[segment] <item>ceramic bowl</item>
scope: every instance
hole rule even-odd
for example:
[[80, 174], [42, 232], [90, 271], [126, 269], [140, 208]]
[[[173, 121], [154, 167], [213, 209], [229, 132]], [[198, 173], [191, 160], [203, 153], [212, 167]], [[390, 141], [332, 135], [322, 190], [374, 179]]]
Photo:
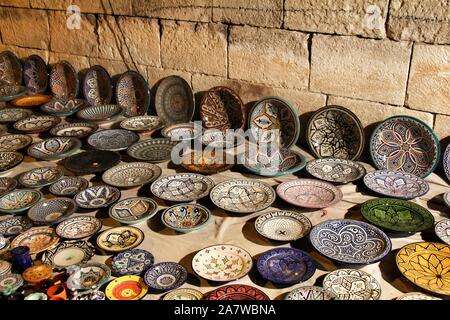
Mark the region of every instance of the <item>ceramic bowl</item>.
[[135, 71], [127, 71], [121, 75], [117, 81], [115, 93], [117, 102], [124, 110], [124, 115], [129, 117], [145, 115], [150, 105], [151, 95], [147, 82], [142, 75]]
[[78, 99], [62, 100], [54, 99], [49, 102], [41, 106], [41, 110], [42, 112], [57, 116], [68, 116], [73, 114], [79, 111], [87, 106], [86, 100]]
[[95, 123], [81, 122], [77, 122], [75, 123], [68, 123], [60, 124], [51, 129], [50, 133], [55, 136], [66, 137], [70, 137], [83, 138], [97, 131], [98, 127]]
[[192, 123], [180, 123], [167, 126], [160, 133], [165, 137], [171, 139], [171, 141], [184, 141], [193, 140], [197, 138], [202, 135], [202, 130], [201, 126], [198, 126], [191, 122]]
[[149, 268], [154, 264], [154, 256], [149, 252], [145, 250], [139, 249], [131, 249], [120, 253], [114, 256], [112, 260], [112, 268], [115, 273], [121, 275], [140, 275], [144, 273]]
[[127, 150], [127, 154], [131, 157], [138, 160], [152, 162], [160, 162], [167, 161], [171, 159], [171, 155], [172, 149], [179, 143], [166, 138], [161, 139], [151, 139], [140, 141], [130, 146]]
[[22, 212], [27, 210], [40, 200], [44, 196], [40, 191], [36, 190], [22, 189], [18, 189], [5, 194], [0, 197], [0, 211], [11, 214]]
[[4, 123], [15, 122], [31, 116], [32, 115], [32, 111], [27, 109], [17, 108], [7, 108], [0, 110], [0, 122]]
[[138, 228], [131, 226], [122, 226], [108, 229], [104, 231], [98, 236], [97, 240], [97, 244], [100, 249], [110, 252], [119, 252], [131, 249], [138, 246], [144, 239], [144, 233]]
[[337, 296], [339, 300], [379, 300], [381, 293], [381, 287], [377, 280], [370, 274], [362, 270], [346, 269], [338, 269], [326, 275], [323, 281], [323, 288], [328, 291]]
[[0, 276], [11, 273], [12, 265], [12, 264], [5, 260], [0, 260]]
[[110, 300], [138, 300], [145, 296], [148, 292], [148, 288], [144, 281], [141, 277], [132, 275], [128, 275], [117, 278], [109, 283], [105, 290], [106, 297]]
[[255, 222], [255, 228], [258, 233], [267, 238], [277, 241], [295, 241], [305, 236], [309, 233], [312, 226], [311, 222], [307, 217], [300, 213], [295, 211], [280, 210], [278, 211], [273, 211], [262, 215], [257, 218]]
[[52, 97], [48, 95], [36, 94], [32, 94], [34, 95], [22, 95], [9, 102], [12, 106], [24, 108], [31, 108], [43, 105], [51, 101]]
[[49, 74], [47, 69], [47, 65], [41, 57], [37, 55], [31, 55], [25, 60], [23, 68], [24, 83], [30, 93], [36, 94], [40, 94], [44, 93], [47, 89], [49, 81]]
[[23, 299], [26, 300], [30, 300], [34, 301], [43, 300], [48, 300], [48, 298], [46, 294], [44, 293], [36, 292], [28, 295]]
[[62, 221], [66, 219], [71, 215], [77, 210], [77, 205], [72, 199], [68, 198], [52, 198], [54, 199], [44, 200], [39, 202], [33, 205], [28, 211], [27, 216], [34, 224], [39, 225], [50, 225], [57, 224]]
[[5, 237], [13, 237], [27, 230], [33, 226], [32, 222], [25, 216], [12, 216], [14, 217], [7, 218], [0, 221], [0, 235], [2, 235]]
[[156, 264], [152, 265], [146, 272], [144, 276], [144, 280], [147, 285], [151, 288], [155, 290], [162, 291], [167, 291], [175, 289], [179, 287], [185, 283], [187, 279], [188, 274], [186, 269], [181, 265], [177, 263], [173, 262], [163, 262]]
[[23, 72], [22, 65], [18, 57], [12, 51], [7, 50], [0, 53], [0, 70], [2, 70], [0, 77], [0, 81], [13, 84], [20, 84], [22, 81], [22, 76]]
[[13, 127], [17, 130], [22, 132], [29, 133], [38, 133], [47, 131], [58, 124], [62, 120], [59, 118], [54, 116], [48, 115], [32, 115], [32, 116], [25, 118], [14, 123]]
[[93, 174], [105, 171], [110, 168], [116, 165], [120, 162], [121, 158], [120, 154], [112, 151], [90, 150], [91, 151], [82, 152], [71, 156], [64, 161], [64, 167], [70, 171], [77, 174], [82, 175], [89, 174]]
[[203, 296], [203, 294], [199, 291], [194, 289], [188, 288], [180, 288], [172, 291], [168, 293], [164, 296], [163, 300], [202, 300]]
[[90, 68], [87, 72], [84, 79], [83, 88], [83, 93], [85, 98], [90, 105], [102, 105], [109, 104], [111, 101], [113, 93], [112, 81], [109, 74], [106, 69], [99, 65], [95, 65]]
[[245, 137], [237, 132], [229, 131], [225, 132], [214, 129], [207, 129], [202, 135], [202, 144], [209, 147], [213, 148], [224, 149], [228, 149], [236, 147], [244, 143], [245, 141]]
[[54, 97], [58, 99], [65, 100], [73, 99], [77, 96], [79, 88], [79, 82], [78, 75], [76, 71], [72, 65], [66, 61], [60, 61], [53, 65], [50, 74], [50, 79], [49, 79], [51, 91]]
[[208, 293], [204, 296], [204, 300], [211, 300], [215, 301], [220, 300], [253, 300], [257, 301], [264, 300], [270, 300], [270, 298], [262, 291], [252, 286], [246, 285], [236, 284], [234, 285], [228, 285], [220, 287]]
[[306, 169], [309, 174], [318, 179], [335, 183], [340, 183], [345, 184], [351, 182], [356, 181], [362, 178], [366, 173], [366, 169], [360, 164], [358, 162], [346, 159], [332, 158], [325, 158], [321, 159], [316, 159], [308, 162]]
[[7, 193], [13, 190], [17, 187], [18, 183], [16, 179], [15, 178], [5, 177], [0, 177], [0, 195], [6, 194]]
[[[448, 181], [450, 181], [450, 143], [449, 146], [448, 144], [444, 153], [443, 159], [443, 163], [444, 171], [447, 177]], [[1, 121], [1, 117], [0, 115], [0, 119]]]
[[130, 188], [144, 185], [152, 182], [158, 178], [161, 174], [162, 170], [159, 166], [152, 164], [144, 162], [133, 162], [129, 163], [123, 163], [111, 168], [104, 172], [102, 176], [102, 180], [106, 183], [113, 186], [118, 187]]
[[24, 148], [31, 144], [33, 139], [30, 136], [22, 134], [6, 134], [0, 136], [0, 152], [11, 151], [16, 151]]
[[27, 282], [36, 285], [41, 283], [52, 278], [53, 273], [53, 269], [50, 265], [43, 263], [45, 264], [36, 264], [26, 269], [22, 274], [23, 279]]
[[50, 249], [57, 245], [60, 239], [56, 234], [54, 229], [50, 227], [44, 226], [39, 227], [35, 227], [31, 228], [26, 231], [15, 237], [11, 243], [11, 248], [16, 248], [20, 246], [25, 246], [30, 248], [30, 256]]
[[186, 233], [204, 228], [210, 221], [211, 217], [211, 213], [209, 209], [201, 205], [197, 204], [179, 204], [168, 208], [162, 213], [161, 218], [164, 225], [169, 228], [182, 233]]
[[108, 129], [104, 130], [98, 131], [88, 137], [87, 143], [93, 148], [98, 150], [115, 151], [119, 151], [124, 150], [139, 140], [139, 136], [135, 133], [127, 130], [121, 129]]
[[227, 159], [227, 154], [219, 152], [212, 150], [211, 152], [207, 151], [200, 152], [196, 151], [187, 152], [182, 158], [181, 166], [186, 169], [192, 172], [203, 174], [213, 174], [231, 169], [234, 165], [234, 157], [231, 157], [231, 159]]
[[156, 116], [145, 115], [143, 116], [137, 116], [126, 119], [120, 122], [120, 127], [127, 130], [140, 132], [143, 131], [153, 131], [161, 128], [164, 126], [164, 122], [160, 118]]
[[5, 296], [13, 293], [23, 285], [23, 279], [21, 275], [12, 273], [8, 273], [0, 276], [0, 293]]
[[419, 292], [409, 292], [411, 293], [404, 294], [396, 298], [395, 300], [442, 300], [444, 299], [435, 297]]
[[41, 259], [43, 263], [50, 265], [56, 268], [61, 269], [76, 265], [86, 264], [95, 254], [95, 248], [90, 242], [84, 241], [74, 240], [76, 241], [65, 241], [60, 243], [55, 247], [49, 250], [45, 251]]
[[26, 95], [27, 91], [26, 87], [18, 85], [8, 84], [9, 85], [0, 86], [0, 102], [8, 102], [23, 96]]
[[106, 105], [102, 105], [90, 106], [83, 109], [77, 112], [77, 117], [81, 119], [86, 121], [105, 122], [111, 121], [118, 117], [123, 113], [123, 109], [118, 105], [114, 105], [108, 104]]
[[60, 159], [65, 158], [78, 151], [81, 147], [81, 142], [79, 139], [70, 137], [57, 137], [43, 140], [30, 146], [27, 151], [28, 155], [34, 158], [44, 160]]
[[200, 199], [208, 195], [213, 187], [214, 185], [214, 181], [207, 177], [198, 174], [188, 173], [183, 173], [174, 175], [162, 177], [153, 182], [150, 189], [153, 194], [159, 198], [167, 201], [184, 202], [188, 202]]
[[35, 168], [21, 174], [18, 178], [19, 183], [23, 186], [27, 188], [40, 188], [52, 184], [64, 176], [62, 170], [56, 167], [41, 167], [39, 168]]
[[120, 197], [120, 193], [119, 189], [113, 187], [107, 186], [94, 186], [86, 189], [77, 193], [74, 198], [79, 207], [89, 209], [96, 209], [104, 207], [107, 207], [118, 200]]
[[435, 233], [439, 238], [442, 241], [448, 245], [450, 245], [450, 219], [444, 219], [440, 221], [435, 225]]
[[21, 163], [22, 163], [24, 157], [21, 153], [14, 151], [9, 151], [7, 152], [0, 152], [0, 172], [5, 171], [6, 171], [15, 167]]
[[141, 222], [147, 220], [151, 218], [156, 214], [158, 209], [158, 205], [155, 201], [150, 198], [140, 197], [134, 197], [132, 198], [124, 199], [111, 206], [109, 210], [109, 216], [113, 219], [121, 223], [126, 224], [133, 224]]
[[285, 296], [284, 300], [314, 300], [318, 301], [331, 300], [338, 300], [337, 296], [331, 292], [321, 287], [315, 286], [306, 286], [304, 287], [297, 288], [291, 291]]
[[49, 191], [53, 194], [57, 196], [74, 196], [79, 192], [87, 188], [89, 184], [87, 180], [81, 177], [77, 177], [75, 176], [71, 177], [67, 176], [62, 178], [54, 183], [50, 186]]
[[101, 220], [94, 217], [88, 216], [77, 216], [75, 217], [69, 218], [59, 223], [55, 230], [57, 235], [63, 238], [73, 240], [77, 240], [89, 237], [95, 234], [102, 228], [102, 224]]
[[96, 263], [87, 263], [80, 267], [75, 272], [70, 275], [67, 281], [67, 286], [69, 290], [81, 290], [79, 291], [90, 290], [95, 288], [99, 288], [108, 281], [111, 275], [111, 271], [109, 267], [104, 264]]
[[447, 207], [449, 207], [450, 209], [450, 192], [448, 192], [444, 194], [443, 197], [445, 204], [446, 202]]

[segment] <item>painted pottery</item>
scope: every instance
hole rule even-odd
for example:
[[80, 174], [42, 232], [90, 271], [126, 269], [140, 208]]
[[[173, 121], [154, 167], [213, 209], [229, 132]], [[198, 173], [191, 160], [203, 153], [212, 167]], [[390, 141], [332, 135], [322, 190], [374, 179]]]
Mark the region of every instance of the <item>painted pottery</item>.
[[182, 141], [193, 140], [201, 136], [202, 132], [202, 127], [197, 125], [192, 122], [188, 123], [179, 123], [170, 125], [165, 127], [160, 133], [165, 137], [171, 139], [171, 141]]
[[0, 54], [0, 82], [11, 84], [20, 84], [22, 81], [22, 75], [23, 71], [22, 69], [22, 65], [19, 59], [13, 52], [9, 51], [2, 51]]
[[33, 265], [33, 260], [31, 256], [31, 250], [29, 246], [28, 246], [19, 245], [11, 249], [11, 258], [13, 265], [14, 269], [20, 272], [22, 272]]
[[447, 207], [449, 207], [450, 209], [450, 192], [448, 192], [444, 194], [443, 197], [445, 204], [446, 202]]
[[150, 288], [161, 291], [167, 291], [175, 289], [179, 287], [185, 283], [187, 279], [188, 274], [186, 269], [181, 265], [177, 263], [173, 262], [163, 262], [156, 264], [152, 265], [146, 272], [144, 276], [144, 281]]
[[[443, 163], [444, 171], [447, 177], [448, 181], [450, 181], [450, 143], [449, 146], [448, 144], [444, 153], [443, 159]], [[1, 116], [0, 119], [1, 121]]]
[[[450, 219], [444, 219], [440, 221], [435, 225], [435, 233], [439, 238], [442, 241], [448, 245], [450, 245]], [[1, 230], [0, 232], [1, 234]]]
[[10, 262], [4, 260], [0, 260], [0, 276], [3, 275], [11, 273], [11, 270], [12, 266]]
[[0, 235], [2, 235], [5, 237], [11, 237], [16, 236], [32, 227], [32, 222], [25, 216], [14, 216], [9, 218], [1, 220], [0, 223]]
[[243, 133], [235, 132], [231, 130], [227, 130], [226, 132], [220, 131], [216, 129], [209, 129], [204, 131], [202, 135], [202, 144], [211, 148], [228, 149], [236, 147], [244, 143], [245, 139]]
[[17, 187], [18, 183], [16, 179], [15, 178], [5, 177], [0, 177], [0, 195], [6, 194], [7, 193], [13, 190]]
[[14, 151], [10, 151], [6, 152], [0, 152], [0, 172], [5, 171], [6, 171], [15, 167], [21, 163], [22, 163], [23, 159], [23, 155], [21, 153]]
[[141, 222], [147, 220], [151, 218], [156, 214], [158, 209], [158, 205], [155, 201], [150, 198], [140, 197], [135, 197], [131, 198], [124, 199], [111, 206], [109, 210], [109, 216], [113, 219], [121, 223], [126, 224], [133, 224]]
[[65, 158], [78, 151], [81, 147], [81, 142], [79, 139], [70, 137], [57, 137], [43, 140], [30, 146], [27, 151], [28, 155], [37, 159], [46, 160], [58, 159]]
[[331, 292], [321, 287], [315, 286], [306, 286], [304, 287], [296, 288], [290, 292], [285, 296], [284, 300], [313, 300], [317, 301], [330, 300], [338, 300], [337, 296]]
[[74, 196], [79, 192], [87, 188], [89, 184], [87, 180], [81, 177], [72, 176], [74, 177], [64, 177], [59, 180], [55, 182], [50, 186], [49, 191], [53, 194], [57, 196]]
[[137, 116], [126, 119], [120, 122], [121, 128], [132, 131], [153, 131], [162, 128], [164, 125], [164, 123], [159, 117], [155, 116], [143, 115], [145, 116]]
[[30, 300], [34, 301], [43, 300], [48, 300], [48, 298], [46, 294], [45, 293], [35, 292], [30, 294], [25, 297], [24, 296], [24, 300]]
[[22, 212], [27, 210], [40, 200], [43, 196], [41, 192], [37, 190], [23, 189], [18, 189], [13, 191], [12, 191], [5, 194], [0, 197], [0, 211], [11, 214]]
[[36, 254], [50, 249], [57, 245], [60, 239], [56, 234], [54, 229], [50, 227], [43, 226], [41, 227], [35, 227], [31, 228], [26, 231], [15, 237], [11, 243], [11, 247], [15, 248], [19, 246], [25, 246], [30, 248], [30, 255]]
[[28, 211], [27, 216], [34, 224], [39, 225], [51, 225], [56, 224], [66, 219], [71, 215], [77, 210], [77, 205], [72, 199], [68, 198], [52, 198], [54, 199], [43, 200], [33, 205]]
[[151, 99], [151, 94], [147, 82], [142, 75], [135, 71], [127, 71], [121, 75], [117, 81], [115, 90], [116, 100], [119, 105], [124, 109], [124, 116], [130, 117], [144, 115], [147, 111], [149, 107]]
[[79, 88], [79, 82], [78, 75], [75, 69], [69, 62], [65, 61], [60, 61], [53, 65], [50, 74], [50, 80], [49, 78], [50, 88], [52, 93], [55, 98], [61, 100], [68, 100], [76, 98]]
[[26, 133], [37, 133], [44, 132], [49, 130], [58, 124], [61, 120], [60, 118], [50, 115], [32, 115], [20, 120], [14, 123], [13, 127], [17, 130]]
[[201, 205], [197, 204], [179, 204], [168, 208], [162, 213], [161, 218], [162, 221], [165, 226], [174, 230], [180, 232], [184, 233], [193, 231], [198, 230], [205, 227], [209, 222], [211, 217], [211, 213], [209, 209]]
[[9, 295], [13, 293], [19, 288], [23, 285], [23, 279], [21, 275], [17, 274], [9, 273], [10, 274], [1, 275], [0, 278], [0, 292], [4, 295]]
[[306, 171], [313, 176], [318, 179], [336, 183], [342, 183], [344, 184], [358, 180], [363, 177], [366, 173], [365, 169], [362, 165], [355, 161], [345, 159], [333, 158], [325, 158], [321, 159], [316, 159], [308, 162], [306, 166]]
[[112, 262], [112, 268], [114, 272], [120, 275], [140, 275], [153, 265], [154, 261], [154, 256], [150, 252], [140, 249], [131, 249], [120, 253], [113, 257]]
[[17, 107], [28, 107], [30, 108], [40, 106], [47, 103], [51, 101], [52, 97], [48, 95], [37, 94], [29, 95], [24, 95], [18, 94], [20, 95], [10, 102], [11, 105]]
[[67, 281], [67, 288], [70, 290], [91, 290], [95, 288], [100, 288], [103, 284], [107, 282], [111, 275], [111, 271], [109, 267], [104, 264], [98, 263], [86, 263], [86, 264], [76, 269], [76, 271], [70, 275]]
[[334, 294], [341, 300], [379, 300], [381, 293], [381, 287], [377, 280], [370, 274], [361, 270], [345, 269], [339, 269], [326, 275], [323, 281], [323, 288]]
[[99, 150], [114, 151], [119, 151], [124, 150], [139, 140], [139, 136], [135, 133], [127, 130], [121, 129], [108, 129], [104, 130], [98, 131], [91, 135], [89, 137], [87, 141], [89, 145], [95, 149]]
[[270, 298], [262, 291], [254, 287], [247, 285], [236, 284], [234, 285], [229, 285], [218, 288], [210, 292], [204, 296], [204, 300], [257, 300], [255, 301], [262, 300], [270, 300]]
[[112, 81], [109, 74], [106, 69], [99, 65], [95, 65], [90, 68], [87, 72], [84, 79], [83, 87], [83, 91], [84, 97], [90, 105], [104, 105], [110, 103], [113, 95]]
[[102, 227], [102, 221], [94, 217], [88, 216], [76, 216], [63, 221], [57, 225], [55, 232], [62, 238], [73, 240], [83, 239], [91, 236], [97, 233]]
[[38, 284], [51, 278], [52, 277], [53, 269], [50, 265], [43, 263], [45, 264], [37, 264], [30, 267], [25, 270], [22, 275], [23, 279], [28, 282], [34, 284]]
[[120, 197], [120, 190], [114, 187], [103, 185], [96, 186], [90, 187], [77, 193], [74, 198], [76, 202], [81, 208], [90, 209], [96, 209], [106, 207], [117, 201]]
[[102, 178], [103, 181], [108, 184], [117, 187], [127, 187], [125, 188], [135, 187], [147, 184], [152, 182], [158, 178], [161, 174], [162, 170], [159, 166], [152, 164], [144, 162], [132, 162], [130, 163], [123, 163], [109, 169], [103, 173]]
[[42, 261], [47, 264], [54, 266], [56, 268], [66, 268], [70, 266], [87, 263], [95, 254], [95, 249], [93, 245], [86, 241], [73, 240], [75, 241], [67, 241], [59, 243], [57, 246], [49, 250], [45, 251], [42, 257]]
[[107, 105], [97, 105], [86, 107], [77, 112], [77, 117], [85, 121], [106, 122], [111, 121], [118, 117], [123, 113], [123, 109], [118, 105], [105, 104]]
[[77, 122], [75, 123], [66, 123], [60, 124], [52, 128], [49, 132], [53, 135], [63, 137], [70, 137], [83, 138], [95, 132], [99, 128], [96, 124], [85, 122]]
[[141, 277], [132, 275], [124, 276], [115, 279], [109, 283], [105, 290], [105, 294], [109, 300], [139, 300], [147, 294], [148, 288], [144, 281]]
[[64, 160], [64, 167], [70, 171], [74, 173], [82, 175], [87, 174], [93, 174], [105, 171], [110, 168], [116, 165], [120, 162], [121, 158], [120, 154], [116, 152], [110, 151], [93, 150], [89, 150], [84, 152], [73, 155], [68, 158]]
[[129, 226], [122, 226], [109, 229], [104, 231], [98, 236], [97, 240], [97, 244], [101, 249], [112, 252], [119, 252], [131, 249], [137, 246], [143, 241], [144, 237], [144, 233], [139, 229], [135, 227]]
[[40, 56], [36, 55], [31, 55], [25, 60], [23, 68], [24, 83], [30, 93], [35, 94], [40, 94], [44, 93], [47, 89], [49, 81], [49, 76], [46, 63]]
[[16, 151], [24, 148], [31, 144], [32, 140], [33, 140], [30, 136], [22, 134], [6, 134], [0, 136], [0, 152], [11, 151]]
[[54, 99], [41, 106], [41, 111], [52, 115], [59, 116], [68, 116], [73, 114], [77, 112], [87, 106], [86, 100], [78, 99], [62, 100]]
[[11, 101], [23, 96], [27, 94], [26, 88], [23, 86], [17, 85], [13, 85], [7, 84], [9, 85], [0, 86], [0, 102], [6, 102]]
[[209, 194], [214, 185], [214, 180], [199, 174], [187, 173], [178, 174], [162, 177], [153, 182], [151, 186], [151, 191], [154, 195], [163, 200], [181, 202], [189, 202], [195, 200], [201, 199]]
[[4, 123], [15, 122], [31, 116], [32, 115], [32, 111], [27, 109], [17, 108], [7, 108], [0, 110], [0, 122]]
[[179, 288], [168, 293], [164, 296], [163, 300], [202, 300], [203, 296], [203, 294], [199, 291], [194, 289], [188, 288]]
[[52, 184], [64, 176], [62, 170], [56, 167], [41, 167], [39, 168], [35, 168], [21, 174], [18, 178], [19, 183], [23, 186], [27, 188], [40, 188]]
[[412, 292], [400, 296], [395, 299], [396, 300], [441, 300], [443, 299], [435, 297], [419, 292]]
[[138, 142], [130, 146], [127, 150], [127, 154], [131, 157], [135, 159], [143, 161], [156, 162], [160, 162], [167, 161], [171, 159], [171, 155], [172, 149], [179, 143], [166, 138], [162, 138], [160, 139], [150, 139]]
[[258, 233], [267, 238], [278, 241], [295, 241], [307, 235], [312, 227], [311, 221], [307, 217], [300, 213], [295, 211], [281, 210], [273, 211], [262, 215], [257, 218], [255, 222], [255, 228]]
[[234, 157], [231, 156], [231, 159], [227, 159], [230, 155], [217, 152], [217, 156], [215, 150], [211, 150], [211, 152], [207, 151], [200, 152], [198, 151], [194, 151], [188, 152], [183, 155], [182, 160], [181, 166], [186, 169], [192, 172], [203, 174], [213, 174], [231, 169], [234, 165]]

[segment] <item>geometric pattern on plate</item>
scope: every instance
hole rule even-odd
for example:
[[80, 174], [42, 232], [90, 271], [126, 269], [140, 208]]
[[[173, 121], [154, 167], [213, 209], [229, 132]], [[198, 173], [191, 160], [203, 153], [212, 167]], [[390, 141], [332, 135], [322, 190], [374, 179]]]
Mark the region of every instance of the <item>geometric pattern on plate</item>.
[[106, 122], [110, 121], [114, 119], [123, 113], [123, 109], [118, 105], [114, 105], [108, 104], [106, 105], [102, 105], [90, 106], [82, 109], [76, 113], [77, 117], [83, 120], [87, 121]]
[[166, 209], [161, 215], [161, 219], [164, 225], [177, 231], [182, 232], [188, 232], [192, 231], [197, 230], [206, 226], [209, 221], [211, 216], [211, 212], [205, 207], [201, 205], [197, 204], [179, 204]]
[[157, 213], [158, 205], [153, 199], [144, 197], [134, 197], [132, 198], [124, 199], [114, 204], [109, 210], [109, 216], [113, 219], [121, 223], [128, 224], [132, 224], [140, 222], [151, 218]]
[[127, 71], [121, 75], [116, 84], [116, 91], [115, 89], [117, 103], [124, 109], [124, 114], [126, 117], [139, 116], [146, 113], [150, 104], [151, 96], [150, 90], [146, 81], [141, 74], [135, 71]]
[[58, 224], [56, 231], [57, 235], [63, 238], [70, 239], [80, 239], [85, 238], [91, 236], [96, 233], [100, 230], [102, 226], [102, 221], [94, 217], [86, 216], [78, 216], [66, 220]]
[[24, 63], [23, 70], [24, 83], [30, 93], [36, 94], [43, 93], [46, 91], [48, 85], [49, 79], [46, 62], [38, 55], [31, 55], [26, 59]]
[[67, 176], [57, 181], [50, 186], [49, 191], [53, 194], [59, 196], [73, 196], [80, 192], [88, 187], [89, 183], [86, 179], [80, 177], [74, 176]]
[[331, 292], [321, 287], [315, 286], [304, 286], [306, 287], [301, 287], [293, 290], [286, 295], [285, 300], [336, 300], [337, 296]]
[[381, 293], [381, 287], [377, 280], [370, 274], [361, 270], [345, 269], [339, 269], [326, 275], [323, 281], [323, 285], [324, 289], [328, 290], [337, 296], [338, 296], [339, 300], [379, 300]]
[[160, 199], [171, 201], [183, 202], [187, 202], [203, 198], [209, 194], [214, 185], [214, 180], [199, 174], [187, 173], [173, 175], [162, 177], [155, 181], [151, 186], [151, 192]]
[[33, 139], [30, 136], [22, 134], [7, 134], [0, 136], [0, 150], [1, 152], [10, 151], [16, 151], [23, 148], [27, 146], [31, 143]]
[[21, 189], [17, 189], [5, 194], [0, 197], [0, 210], [4, 212], [11, 213], [19, 212], [27, 210], [40, 200], [44, 196], [41, 192], [37, 190]]
[[83, 93], [85, 98], [90, 105], [104, 105], [110, 103], [112, 96], [112, 82], [109, 73], [103, 67], [98, 65], [95, 65], [89, 68], [85, 76], [83, 87]]
[[45, 263], [53, 266], [57, 268], [65, 268], [74, 265], [87, 263], [91, 259], [95, 253], [95, 249], [93, 245], [86, 241], [76, 241], [67, 241], [59, 243], [56, 247], [46, 251], [43, 255], [41, 260]]
[[203, 294], [199, 291], [194, 289], [186, 288], [180, 288], [182, 289], [177, 289], [168, 293], [164, 296], [163, 300], [201, 300], [203, 296]]
[[87, 141], [89, 145], [95, 149], [100, 150], [119, 151], [124, 150], [139, 140], [139, 136], [135, 133], [124, 129], [107, 129], [98, 131], [91, 135], [89, 137]]
[[51, 198], [53, 199], [44, 200], [37, 203], [32, 207], [28, 211], [27, 215], [29, 219], [33, 221], [34, 224], [39, 225], [49, 225], [56, 224], [68, 218], [72, 214], [76, 211], [77, 207], [75, 201], [70, 198]]
[[127, 250], [133, 248], [137, 246], [143, 241], [144, 237], [144, 233], [139, 229], [135, 227], [129, 226], [124, 226], [122, 227], [117, 227], [109, 229], [104, 231], [98, 236], [97, 241], [97, 245], [102, 249], [112, 252], [118, 252]]
[[146, 271], [149, 267], [153, 265], [154, 261], [154, 256], [149, 252], [145, 250], [139, 249], [132, 249], [120, 253], [113, 257], [112, 262], [112, 268], [117, 274], [124, 275], [139, 275]]
[[23, 160], [23, 156], [21, 153], [14, 151], [10, 151], [12, 152], [0, 152], [0, 171], [5, 171], [10, 169], [20, 164]]
[[94, 132], [98, 129], [98, 125], [93, 123], [81, 122], [74, 123], [66, 123], [60, 124], [52, 128], [49, 132], [53, 135], [63, 137], [75, 137], [82, 138]]
[[60, 100], [54, 99], [48, 103], [41, 106], [41, 111], [50, 114], [54, 115], [67, 116], [74, 114], [87, 105], [86, 101], [80, 99]]
[[28, 133], [37, 133], [46, 131], [57, 125], [61, 120], [60, 118], [50, 115], [33, 115], [26, 118], [20, 120], [14, 123], [13, 126], [16, 130]]
[[132, 162], [130, 163], [123, 163], [109, 169], [103, 173], [102, 178], [104, 182], [113, 186], [120, 187], [134, 187], [143, 185], [151, 182], [157, 179], [161, 175], [162, 171], [160, 167], [156, 165], [144, 162]]
[[95, 187], [90, 187], [80, 192], [75, 196], [75, 200], [78, 205], [83, 208], [91, 209], [95, 209], [108, 206], [116, 201], [120, 198], [120, 192], [118, 188], [107, 186], [93, 186]]
[[63, 176], [63, 172], [59, 168], [55, 167], [43, 167], [39, 168], [32, 169], [20, 175], [18, 179], [19, 183], [28, 188], [39, 188], [44, 186], [49, 185], [56, 181]]
[[277, 211], [273, 211], [259, 216], [255, 222], [255, 227], [258, 233], [267, 238], [278, 241], [293, 241], [301, 238], [308, 234], [312, 226], [311, 221], [305, 216], [299, 212], [284, 210]]
[[25, 216], [14, 216], [0, 221], [0, 234], [4, 237], [10, 237], [15, 236], [27, 230], [33, 226], [32, 222]]
[[94, 288], [99, 288], [109, 279], [111, 275], [111, 271], [109, 267], [104, 264], [96, 263], [87, 263], [79, 268], [73, 273], [69, 277], [67, 281], [67, 286], [69, 290], [75, 289], [76, 290], [89, 290]]
[[53, 65], [51, 70], [49, 82], [51, 91], [54, 97], [58, 99], [72, 99], [76, 97], [79, 89], [79, 84], [78, 75], [76, 71], [70, 63], [66, 61], [60, 61]]
[[164, 125], [163, 121], [159, 117], [155, 116], [143, 115], [145, 116], [138, 116], [129, 118], [122, 121], [120, 123], [121, 128], [132, 131], [150, 131], [159, 129], [163, 127]]
[[138, 142], [134, 144], [127, 149], [127, 154], [133, 158], [144, 161], [153, 162], [159, 162], [166, 161], [171, 159], [171, 153], [173, 148], [180, 143], [166, 138], [159, 138], [155, 139], [150, 139]]
[[28, 117], [31, 116], [32, 112], [31, 110], [20, 108], [5, 108], [7, 109], [0, 110], [0, 122], [15, 122]]
[[436, 224], [435, 228], [435, 232], [436, 234], [440, 239], [441, 240], [448, 245], [450, 245], [450, 219], [443, 219]]
[[181, 265], [177, 263], [173, 262], [163, 262], [151, 266], [146, 272], [144, 276], [144, 280], [147, 285], [151, 288], [162, 291], [166, 291], [178, 288], [185, 283], [188, 275], [187, 270]]
[[239, 285], [229, 285], [221, 287], [212, 291], [205, 295], [204, 300], [270, 300], [270, 298], [262, 291], [254, 287], [247, 285], [243, 285], [237, 284]]
[[194, 139], [198, 137], [202, 134], [202, 129], [195, 124], [191, 122], [187, 123], [183, 123], [173, 124], [164, 128], [161, 132], [162, 136], [166, 138], [170, 138], [173, 141], [179, 141], [190, 140]]
[[30, 255], [32, 255], [52, 248], [59, 242], [60, 238], [56, 234], [54, 229], [50, 227], [34, 227], [30, 229], [15, 237], [11, 243], [11, 249], [20, 246], [26, 246], [30, 248]]
[[11, 51], [7, 50], [0, 53], [0, 81], [4, 82], [16, 84], [22, 82], [22, 66], [20, 61], [18, 57]]
[[444, 171], [449, 182], [450, 180], [450, 143], [449, 146], [448, 144], [444, 153], [443, 159], [443, 163]]
[[364, 176], [366, 172], [365, 168], [357, 162], [349, 160], [336, 158], [324, 158], [322, 159], [316, 159], [311, 161], [307, 163], [306, 169], [311, 175], [319, 179], [332, 182], [341, 183], [346, 183], [358, 180]]
[[47, 160], [52, 159], [64, 158], [75, 152], [79, 150], [81, 146], [81, 142], [79, 139], [70, 137], [58, 137], [54, 138], [50, 138], [34, 144], [29, 147], [27, 153], [31, 156], [37, 159]]

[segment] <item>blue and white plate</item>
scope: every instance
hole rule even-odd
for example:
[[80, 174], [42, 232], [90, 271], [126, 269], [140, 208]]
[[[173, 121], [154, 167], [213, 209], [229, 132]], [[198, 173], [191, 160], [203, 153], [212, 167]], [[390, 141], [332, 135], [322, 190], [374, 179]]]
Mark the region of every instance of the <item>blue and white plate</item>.
[[175, 289], [179, 287], [185, 283], [187, 279], [188, 274], [186, 269], [181, 265], [177, 263], [173, 262], [164, 262], [153, 265], [147, 271], [144, 276], [144, 280], [147, 285], [151, 288], [161, 291], [167, 291]]
[[149, 252], [145, 250], [139, 249], [132, 249], [122, 252], [115, 256], [112, 260], [112, 268], [114, 272], [120, 275], [140, 275], [153, 265], [154, 261], [154, 256]]
[[29, 217], [23, 216], [14, 216], [0, 221], [0, 235], [2, 235], [5, 237], [13, 237], [27, 230], [32, 227], [32, 223], [30, 219], [27, 218]]

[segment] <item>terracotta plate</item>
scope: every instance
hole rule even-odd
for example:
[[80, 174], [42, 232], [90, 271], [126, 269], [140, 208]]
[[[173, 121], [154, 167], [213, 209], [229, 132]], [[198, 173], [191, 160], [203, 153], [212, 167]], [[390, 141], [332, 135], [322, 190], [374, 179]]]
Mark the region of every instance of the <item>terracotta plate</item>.
[[22, 275], [24, 280], [30, 283], [37, 284], [46, 280], [50, 279], [52, 276], [53, 270], [51, 266], [47, 264], [37, 264], [28, 268], [24, 271]]

